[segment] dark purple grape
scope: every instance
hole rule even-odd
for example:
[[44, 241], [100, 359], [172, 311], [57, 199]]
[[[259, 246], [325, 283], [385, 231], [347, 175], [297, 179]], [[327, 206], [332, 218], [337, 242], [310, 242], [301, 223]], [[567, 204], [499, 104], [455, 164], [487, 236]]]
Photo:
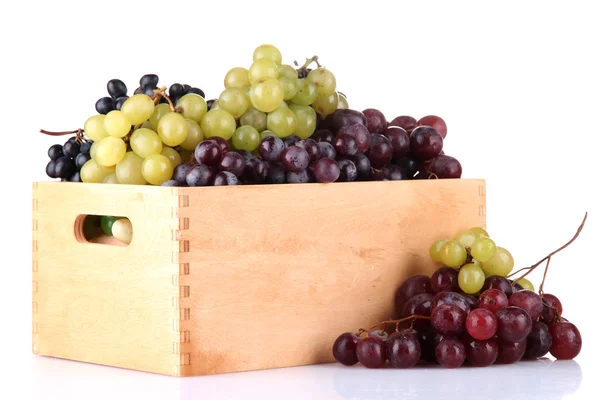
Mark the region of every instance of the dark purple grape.
[[463, 291], [459, 292], [465, 299], [471, 308], [471, 310], [472, 310], [478, 307], [477, 306], [478, 297], [474, 295], [464, 293]]
[[357, 180], [357, 169], [355, 164], [351, 161], [347, 159], [338, 160], [338, 165], [340, 169], [340, 175], [337, 182], [351, 182]]
[[100, 114], [107, 114], [115, 109], [113, 99], [110, 97], [101, 97], [95, 104], [95, 108], [99, 115]]
[[234, 152], [239, 154], [242, 155], [242, 156], [246, 162], [251, 159], [255, 157], [252, 153], [246, 150], [234, 150]]
[[543, 307], [541, 317], [541, 321], [542, 321], [548, 324], [558, 321], [558, 319], [562, 314], [563, 309], [562, 304], [558, 298], [554, 295], [545, 293], [542, 297]]
[[318, 159], [319, 151], [318, 143], [312, 139], [308, 138], [310, 139], [303, 140], [299, 140], [295, 145], [305, 149], [309, 155], [310, 158], [309, 163], [313, 163], [312, 162], [317, 160]]
[[327, 142], [332, 143], [335, 137], [335, 136], [332, 132], [327, 129], [318, 129], [311, 135], [311, 139], [315, 140], [317, 142]]
[[422, 293], [431, 293], [431, 288], [430, 277], [423, 275], [414, 275], [402, 283], [396, 292], [395, 297], [395, 305], [397, 314], [400, 316], [402, 315], [405, 303], [411, 298]]
[[82, 182], [80, 174], [80, 172], [78, 171], [74, 173], [69, 179], [70, 182]]
[[446, 304], [454, 305], [460, 308], [467, 313], [471, 312], [471, 307], [467, 301], [464, 296], [459, 293], [447, 291], [443, 291], [445, 292], [440, 292], [435, 295], [432, 301], [432, 310], [441, 305]]
[[297, 146], [291, 145], [282, 151], [281, 158], [281, 163], [286, 171], [296, 172], [300, 172], [304, 170], [308, 167], [310, 158], [306, 150]]
[[159, 81], [159, 77], [155, 74], [145, 74], [140, 78], [139, 85], [142, 86], [150, 86], [155, 87], [157, 86]]
[[283, 141], [279, 137], [273, 136], [267, 136], [261, 140], [258, 149], [259, 153], [264, 161], [279, 161], [281, 154], [286, 147]]
[[405, 180], [409, 178], [401, 168], [396, 165], [392, 164], [391, 165], [387, 165], [383, 167], [382, 171], [384, 179], [391, 180], [391, 181], [396, 180]]
[[91, 149], [93, 142], [89, 141], [91, 142], [85, 142], [81, 144], [80, 149], [80, 153], [89, 153]]
[[77, 171], [76, 166], [74, 160], [67, 156], [63, 156], [55, 161], [54, 169], [54, 173], [57, 178], [68, 178], [73, 175]]
[[421, 357], [421, 347], [417, 332], [411, 329], [406, 329], [394, 333], [390, 335], [386, 343], [386, 351], [387, 357], [390, 361], [391, 365], [396, 368], [410, 368], [415, 366], [419, 361]]
[[344, 156], [351, 156], [357, 153], [358, 149], [357, 142], [354, 137], [346, 133], [344, 133], [337, 136], [334, 140], [333, 145], [336, 151], [336, 154]]
[[437, 333], [433, 327], [432, 328], [430, 324], [425, 328], [417, 331], [418, 336], [421, 347], [421, 359], [425, 361], [432, 362], [436, 361], [435, 353], [435, 349], [437, 342], [435, 342]]
[[[173, 101], [173, 98], [179, 98], [186, 94], [186, 91], [182, 84], [176, 83], [175, 83], [170, 86], [168, 92], [169, 96]], [[207, 108], [210, 109], [210, 107]]]
[[313, 173], [317, 181], [323, 183], [328, 183], [335, 182], [339, 178], [340, 174], [340, 169], [337, 162], [333, 159], [329, 158], [322, 158], [316, 162], [314, 166]]
[[498, 327], [497, 334], [499, 338], [506, 341], [517, 342], [526, 338], [531, 331], [532, 326], [532, 322], [531, 318], [527, 312], [520, 308], [511, 306], [498, 309], [495, 314], [498, 321]]
[[191, 187], [202, 186], [207, 186], [212, 185], [215, 175], [213, 171], [209, 166], [205, 165], [197, 165], [187, 170], [185, 180], [186, 184]]
[[497, 340], [498, 346], [498, 356], [496, 362], [504, 364], [511, 364], [520, 361], [523, 357], [525, 353], [527, 346], [527, 340], [525, 339], [518, 342], [510, 342], [502, 340]]
[[543, 306], [541, 297], [538, 294], [531, 290], [521, 290], [511, 296], [509, 300], [509, 305], [521, 308], [525, 310], [530, 316], [533, 321], [537, 320], [537, 318], [541, 315]]
[[328, 158], [335, 159], [337, 154], [333, 145], [327, 142], [319, 142], [318, 145], [318, 149], [319, 151], [316, 157], [316, 160], [319, 160], [323, 158]]
[[513, 290], [513, 294], [519, 291], [524, 290], [524, 289], [519, 283], [515, 283], [514, 280], [510, 279], [508, 279], [511, 285]]
[[240, 184], [236, 175], [228, 171], [222, 171], [218, 173], [217, 173], [214, 180], [213, 185], [216, 186], [227, 186], [238, 185]]
[[[402, 313], [402, 317], [407, 317], [413, 315], [417, 315], [429, 317], [431, 315], [432, 307], [431, 309], [433, 294], [429, 293], [423, 293], [418, 295], [411, 297], [404, 305]], [[430, 325], [428, 320], [416, 319], [413, 325], [416, 330], [422, 330], [426, 328]]]
[[57, 178], [55, 171], [56, 160], [52, 160], [47, 164], [46, 169], [46, 174], [51, 178]]
[[379, 368], [383, 366], [387, 359], [386, 343], [379, 339], [371, 337], [365, 337], [358, 341], [356, 350], [358, 361], [367, 368]]
[[534, 359], [542, 357], [548, 353], [552, 345], [552, 338], [547, 324], [537, 321], [533, 323], [531, 331], [527, 337], [527, 348], [525, 352], [525, 358]]
[[354, 365], [359, 362], [356, 353], [356, 349], [359, 339], [357, 335], [351, 332], [347, 332], [340, 335], [335, 341], [333, 345], [333, 355], [336, 360], [343, 365], [350, 366]]
[[361, 111], [365, 117], [367, 121], [366, 126], [370, 133], [376, 133], [381, 134], [387, 127], [387, 121], [383, 113], [376, 109], [371, 108]]
[[437, 116], [433, 115], [430, 115], [423, 117], [415, 123], [418, 126], [427, 126], [433, 128], [441, 134], [442, 138], [445, 138], [447, 133], [447, 127], [445, 121], [441, 118]]
[[195, 87], [191, 87], [187, 92], [187, 94], [194, 93], [192, 94], [196, 94], [204, 98], [205, 98], [205, 94], [203, 90], [199, 88]]
[[117, 110], [121, 110], [123, 104], [128, 98], [128, 96], [121, 96], [123, 97], [118, 97], [118, 98], [114, 100], [114, 109]]
[[417, 172], [421, 166], [421, 162], [413, 156], [408, 154], [403, 157], [394, 160], [394, 163], [400, 167], [408, 176], [413, 177]]
[[383, 135], [387, 137], [390, 141], [392, 145], [393, 153], [393, 158], [400, 158], [405, 156], [409, 152], [410, 148], [410, 137], [406, 130], [399, 127], [392, 126], [383, 131]]
[[269, 164], [257, 157], [254, 157], [246, 161], [246, 163], [243, 176], [246, 183], [253, 184], [261, 184], [265, 182], [267, 176]]
[[357, 148], [357, 153], [366, 153], [369, 149], [370, 144], [371, 140], [371, 135], [366, 127], [362, 124], [358, 123], [354, 123], [343, 127], [338, 131], [337, 135], [346, 134], [352, 136], [356, 140]]
[[478, 367], [484, 367], [492, 365], [496, 360], [498, 356], [498, 345], [497, 341], [492, 339], [484, 340], [477, 340], [468, 336], [464, 341], [467, 359], [471, 365]]
[[[458, 335], [464, 332], [465, 328], [465, 322], [468, 314], [461, 308], [452, 304], [442, 304], [435, 307], [434, 308], [432, 303], [432, 310], [430, 323], [438, 332], [444, 335]], [[441, 292], [444, 293], [452, 293], [450, 292]]]
[[244, 160], [243, 156], [238, 153], [232, 152], [226, 152], [223, 156], [219, 164], [219, 169], [222, 171], [227, 171], [232, 173], [237, 177], [241, 177], [244, 173], [246, 161]]
[[79, 153], [75, 158], [75, 164], [77, 169], [79, 170], [85, 163], [91, 159], [91, 157], [89, 153]]
[[209, 139], [208, 140], [215, 142], [219, 145], [221, 152], [221, 154], [224, 154], [229, 151], [229, 145], [227, 141], [223, 138], [216, 136], [214, 137], [212, 137]]
[[134, 94], [144, 94], [150, 97], [153, 97], [155, 88], [157, 87], [149, 86], [140, 86], [142, 87], [138, 87], [134, 92]]
[[431, 288], [434, 293], [438, 293], [447, 291], [450, 292], [458, 292], [460, 289], [458, 283], [458, 270], [454, 268], [447, 267], [443, 267], [433, 272], [431, 279]]
[[388, 127], [395, 126], [402, 128], [407, 132], [409, 133], [417, 126], [417, 122], [416, 119], [410, 116], [399, 116], [395, 118], [388, 124]]
[[209, 99], [211, 100], [207, 100], [207, 108], [209, 111], [212, 107], [215, 101], [217, 101], [217, 99]]
[[219, 145], [216, 141], [210, 140], [205, 140], [197, 145], [194, 156], [197, 162], [201, 164], [208, 165], [216, 165], [220, 162], [222, 154], [221, 149]]
[[265, 183], [270, 184], [282, 184], [286, 183], [286, 173], [283, 167], [276, 163], [270, 163], [265, 181]]
[[355, 165], [357, 170], [357, 180], [362, 180], [360, 181], [368, 180], [371, 175], [371, 164], [367, 156], [363, 154], [357, 154], [349, 158]]
[[63, 150], [63, 146], [59, 145], [60, 144], [56, 144], [51, 146], [48, 150], [48, 156], [52, 161], [59, 159], [59, 158], [64, 156]]
[[466, 349], [464, 344], [457, 337], [451, 336], [441, 336], [438, 342], [435, 346], [435, 359], [440, 365], [446, 368], [458, 368], [463, 364], [466, 358]]
[[181, 184], [186, 184], [186, 177], [188, 170], [192, 168], [190, 165], [184, 163], [177, 165], [174, 169], [173, 175], [172, 176], [172, 180], [175, 180]]
[[179, 187], [183, 185], [181, 183], [177, 181], [172, 179], [173, 180], [168, 180], [162, 183], [160, 186], [173, 187]]
[[107, 82], [107, 89], [108, 93], [113, 99], [117, 99], [117, 98], [126, 96], [127, 94], [127, 88], [124, 82], [118, 79], [113, 79]]
[[77, 156], [80, 152], [80, 144], [73, 140], [74, 141], [68, 141], [64, 143], [63, 148], [63, 153], [65, 156], [73, 158]]
[[392, 146], [390, 140], [384, 136], [380, 134], [371, 134], [371, 141], [369, 150], [367, 154], [373, 168], [379, 169], [383, 167], [389, 163], [391, 159], [392, 155]]
[[483, 292], [488, 289], [497, 289], [501, 291], [506, 295], [507, 299], [510, 298], [513, 293], [513, 289], [510, 282], [507, 278], [495, 275], [493, 275], [486, 278], [483, 286], [481, 290], [483, 294]]
[[297, 136], [293, 135], [291, 135], [284, 138], [283, 141], [285, 148], [296, 145], [296, 143], [300, 141], [302, 139]]
[[440, 133], [431, 127], [423, 126], [418, 126], [410, 133], [410, 150], [412, 154], [422, 161], [431, 160], [440, 154], [443, 146], [443, 139]]
[[438, 155], [430, 163], [428, 168], [430, 172], [434, 174], [440, 179], [457, 179], [461, 177], [462, 173], [462, 167], [459, 161], [453, 157], [446, 155]]
[[327, 116], [323, 122], [330, 131], [335, 134], [343, 127], [353, 124], [362, 124], [366, 130], [367, 120], [364, 114], [356, 110], [348, 109], [338, 109], [331, 114]]
[[286, 179], [288, 183], [309, 183], [314, 182], [314, 176], [310, 170], [311, 169], [305, 169], [305, 170], [297, 173], [295, 172], [290, 171], [286, 173]]
[[582, 340], [581, 335], [577, 327], [573, 323], [567, 322], [558, 322], [550, 325], [549, 330], [552, 341], [550, 352], [552, 356], [559, 360], [567, 360], [575, 358], [580, 353], [582, 346]]

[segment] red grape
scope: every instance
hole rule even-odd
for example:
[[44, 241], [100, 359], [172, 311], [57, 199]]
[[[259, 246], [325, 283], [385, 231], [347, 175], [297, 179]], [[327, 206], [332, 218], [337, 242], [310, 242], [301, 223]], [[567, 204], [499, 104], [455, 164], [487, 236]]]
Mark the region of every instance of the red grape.
[[416, 126], [428, 126], [433, 128], [437, 130], [441, 134], [444, 139], [447, 134], [447, 127], [445, 121], [441, 118], [437, 116], [433, 115], [429, 115], [422, 118], [416, 122]]
[[380, 134], [372, 134], [371, 137], [370, 147], [367, 155], [371, 163], [372, 167], [379, 169], [388, 164], [392, 157], [392, 144], [388, 138]]
[[335, 149], [332, 144], [331, 144], [327, 142], [318, 142], [317, 144], [318, 148], [318, 152], [316, 156], [315, 156], [313, 160], [319, 160], [323, 158], [328, 158], [335, 159], [336, 157], [336, 153]]
[[300, 140], [301, 142], [301, 138], [295, 135], [291, 135], [286, 137], [282, 140], [286, 148], [293, 146], [295, 146]]
[[423, 275], [414, 275], [402, 283], [402, 284], [397, 291], [395, 296], [395, 300], [396, 310], [399, 316], [402, 314], [404, 305], [409, 299], [419, 294], [426, 293], [431, 293], [430, 281], [430, 277]]
[[552, 345], [552, 338], [548, 327], [545, 323], [537, 321], [533, 325], [530, 333], [527, 337], [527, 348], [524, 356], [527, 358], [533, 359], [542, 357], [548, 353]]
[[410, 137], [406, 130], [402, 128], [392, 126], [383, 131], [383, 135], [387, 137], [390, 141], [392, 145], [393, 151], [393, 157], [398, 158], [405, 156], [409, 152], [410, 148]]
[[457, 179], [461, 177], [462, 173], [462, 167], [460, 163], [456, 158], [446, 155], [440, 154], [434, 158], [431, 162], [429, 166], [429, 171], [434, 174], [440, 179]]
[[430, 322], [433, 327], [440, 333], [444, 335], [458, 335], [464, 331], [467, 314], [463, 309], [455, 305], [449, 304], [442, 304], [432, 309], [432, 312]]
[[322, 158], [315, 163], [313, 173], [315, 177], [318, 182], [327, 183], [335, 182], [339, 178], [340, 174], [340, 169], [337, 162], [330, 158]]
[[385, 363], [387, 358], [386, 353], [386, 342], [383, 341], [377, 338], [370, 337], [366, 337], [359, 340], [356, 347], [356, 352], [358, 360], [361, 364], [367, 368], [381, 368]]
[[395, 159], [394, 163], [404, 170], [407, 175], [411, 177], [415, 175], [421, 166], [421, 161], [412, 155], [408, 154], [403, 157]]
[[344, 156], [351, 156], [357, 153], [358, 149], [357, 141], [354, 137], [347, 133], [344, 133], [337, 136], [334, 140], [333, 145], [335, 149], [337, 154]]
[[519, 307], [525, 310], [530, 316], [533, 321], [537, 320], [540, 315], [542, 311], [543, 305], [540, 296], [536, 293], [530, 290], [522, 290], [515, 293], [510, 297], [509, 301], [509, 305]]
[[435, 347], [435, 358], [440, 365], [446, 368], [458, 368], [463, 364], [466, 358], [466, 349], [462, 341], [455, 337], [451, 336], [442, 336], [440, 340]]
[[505, 294], [501, 290], [497, 289], [488, 289], [483, 292], [480, 295], [477, 303], [477, 307], [486, 309], [492, 312], [496, 312], [498, 309], [509, 306], [509, 301]]
[[417, 332], [411, 329], [407, 329], [392, 334], [389, 337], [386, 344], [387, 356], [392, 366], [398, 368], [409, 368], [415, 366], [421, 358], [421, 347], [418, 338]]
[[216, 136], [209, 139], [208, 139], [218, 144], [221, 150], [221, 153], [224, 154], [229, 151], [229, 145], [227, 141], [224, 138]]
[[560, 360], [566, 360], [575, 358], [579, 353], [582, 346], [582, 340], [581, 335], [577, 327], [573, 323], [567, 322], [558, 322], [550, 325], [549, 330], [552, 340], [552, 344], [549, 352], [556, 358]]
[[296, 172], [296, 173], [304, 171], [308, 166], [310, 157], [305, 149], [297, 146], [290, 146], [284, 150], [281, 154], [281, 163], [286, 171]]
[[355, 123], [342, 127], [338, 132], [338, 136], [343, 134], [347, 134], [351, 136], [356, 140], [358, 153], [366, 153], [369, 149], [371, 139], [371, 135], [368, 130], [365, 126], [359, 123]]
[[399, 116], [395, 118], [388, 124], [388, 128], [390, 126], [395, 126], [400, 127], [404, 129], [409, 133], [416, 127], [417, 123], [416, 119], [410, 116]]
[[466, 353], [467, 359], [471, 365], [478, 367], [485, 367], [493, 364], [496, 360], [498, 356], [498, 345], [497, 341], [492, 339], [484, 340], [477, 340], [468, 336], [465, 340]]
[[443, 138], [435, 129], [425, 126], [420, 126], [413, 130], [410, 135], [410, 150], [412, 154], [422, 161], [430, 160], [439, 155], [443, 147]]
[[554, 295], [545, 293], [542, 297], [543, 307], [541, 316], [542, 316], [541, 320], [549, 324], [557, 321], [562, 314], [562, 304], [558, 298]]
[[440, 305], [445, 304], [449, 304], [456, 305], [467, 313], [471, 312], [471, 307], [463, 295], [455, 292], [440, 292], [435, 295], [432, 302], [432, 310]]
[[259, 184], [264, 183], [267, 176], [268, 168], [269, 166], [267, 162], [257, 157], [254, 157], [246, 161], [246, 165], [244, 171], [244, 177], [245, 183], [250, 184]]
[[310, 139], [301, 140], [296, 143], [296, 145], [305, 149], [309, 155], [310, 158], [309, 163], [314, 161], [318, 159], [319, 149], [318, 144], [315, 140], [308, 138]]
[[482, 292], [488, 289], [497, 289], [502, 291], [505, 295], [509, 299], [513, 293], [513, 288], [510, 281], [507, 278], [495, 275], [491, 275], [485, 279], [484, 284], [482, 288]]
[[382, 133], [387, 127], [387, 121], [383, 113], [376, 109], [370, 108], [362, 111], [367, 121], [366, 126], [370, 133]]
[[519, 307], [509, 306], [497, 310], [495, 314], [498, 321], [498, 325], [497, 334], [499, 338], [507, 341], [516, 342], [525, 339], [530, 332], [532, 327], [532, 322], [531, 318], [527, 312]]
[[224, 186], [239, 185], [240, 183], [237, 177], [232, 173], [228, 171], [221, 171], [215, 176], [213, 184], [215, 186]]
[[365, 180], [369, 178], [371, 174], [371, 164], [367, 156], [363, 154], [357, 154], [349, 158], [355, 164], [357, 172], [357, 180]]
[[498, 325], [497, 319], [493, 312], [483, 308], [479, 308], [470, 312], [467, 316], [465, 324], [465, 327], [470, 336], [478, 340], [486, 340], [491, 338], [495, 335]]
[[387, 341], [388, 337], [388, 333], [384, 330], [375, 328], [376, 329], [373, 329], [368, 332], [368, 336], [373, 338], [378, 339], [384, 342]]
[[517, 342], [510, 342], [502, 340], [498, 340], [498, 352], [497, 363], [510, 364], [520, 361], [523, 357], [527, 348], [527, 339]]
[[359, 111], [350, 109], [338, 109], [331, 114], [326, 117], [323, 122], [324, 128], [328, 129], [335, 134], [343, 127], [354, 124], [362, 124], [366, 130], [367, 120], [364, 114]]
[[434, 271], [431, 277], [431, 286], [433, 293], [437, 293], [446, 291], [453, 292], [457, 292], [460, 290], [458, 284], [458, 270], [454, 268], [446, 267]]
[[355, 164], [351, 160], [345, 159], [338, 159], [338, 165], [340, 169], [340, 175], [337, 182], [351, 182], [357, 180], [357, 169]]
[[335, 137], [335, 136], [332, 132], [327, 129], [318, 129], [311, 135], [311, 139], [315, 140], [317, 142], [327, 142], [332, 143]]
[[356, 355], [357, 344], [359, 340], [358, 336], [353, 333], [347, 332], [340, 335], [335, 341], [333, 345], [333, 355], [336, 360], [342, 364], [348, 366], [354, 365], [358, 362], [357, 353]]

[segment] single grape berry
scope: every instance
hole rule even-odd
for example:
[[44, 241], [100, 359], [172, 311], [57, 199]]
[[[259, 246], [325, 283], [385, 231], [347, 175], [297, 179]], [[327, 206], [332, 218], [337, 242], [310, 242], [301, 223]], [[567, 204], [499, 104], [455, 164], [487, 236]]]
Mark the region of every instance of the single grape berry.
[[66, 156], [73, 158], [77, 156], [80, 152], [80, 144], [75, 141], [67, 141], [63, 146], [63, 154]]
[[241, 177], [244, 172], [246, 163], [244, 159], [240, 154], [232, 152], [226, 152], [223, 156], [219, 164], [219, 168], [221, 171], [225, 171], [229, 172], [233, 174], [237, 177]]
[[285, 147], [287, 148], [291, 146], [294, 146], [302, 139], [297, 136], [293, 135], [292, 135], [285, 137], [283, 140]]
[[499, 350], [497, 341], [492, 339], [484, 340], [477, 340], [471, 337], [467, 337], [465, 340], [465, 344], [467, 359], [471, 365], [478, 367], [486, 367], [492, 365], [497, 359]]
[[335, 160], [328, 158], [322, 158], [315, 163], [313, 171], [315, 177], [318, 182], [324, 183], [328, 183], [335, 182], [339, 178], [340, 174], [340, 169], [337, 162]]
[[118, 79], [113, 79], [107, 82], [107, 90], [109, 95], [114, 99], [128, 95], [127, 94], [127, 88], [124, 82]]
[[170, 86], [168, 91], [170, 99], [173, 100], [173, 98], [179, 98], [186, 94], [185, 88], [181, 84], [177, 83], [175, 83]]
[[186, 177], [188, 170], [192, 168], [190, 165], [183, 163], [175, 167], [174, 170], [172, 177], [172, 180], [175, 180], [181, 184], [186, 184]]
[[497, 319], [493, 312], [482, 308], [478, 308], [469, 313], [466, 319], [465, 327], [469, 335], [475, 339], [480, 340], [486, 340], [492, 338], [495, 334], [498, 326]]
[[280, 164], [276, 163], [270, 163], [265, 181], [265, 183], [270, 184], [282, 184], [286, 183], [286, 173], [284, 169]]
[[110, 97], [102, 97], [96, 102], [95, 107], [96, 111], [100, 114], [106, 114], [113, 110], [114, 110], [114, 103], [112, 98]]
[[438, 292], [434, 297], [432, 301], [432, 310], [442, 304], [449, 304], [454, 305], [460, 308], [467, 313], [471, 312], [471, 307], [469, 303], [466, 299], [464, 295], [456, 292]]
[[530, 316], [533, 321], [537, 320], [537, 318], [541, 315], [543, 306], [542, 300], [538, 294], [533, 291], [529, 290], [521, 290], [511, 296], [509, 300], [509, 305], [519, 307], [525, 310]]
[[84, 142], [80, 147], [80, 153], [90, 153], [91, 147], [93, 143], [94, 142]]
[[523, 357], [525, 353], [527, 346], [527, 339], [517, 342], [510, 342], [499, 339], [497, 342], [498, 344], [498, 356], [496, 362], [504, 364], [511, 364], [520, 361]]
[[340, 169], [340, 175], [337, 182], [351, 182], [357, 180], [357, 169], [355, 164], [351, 161], [347, 159], [338, 160], [338, 165]]
[[361, 111], [365, 117], [367, 121], [366, 126], [370, 133], [376, 133], [381, 134], [387, 127], [387, 121], [383, 113], [376, 109], [371, 108]]
[[446, 291], [453, 292], [459, 292], [458, 281], [458, 269], [448, 267], [444, 267], [434, 271], [431, 277], [431, 286], [433, 293], [437, 293]]
[[441, 336], [441, 337], [435, 346], [435, 359], [440, 365], [446, 368], [458, 368], [463, 364], [466, 358], [466, 349], [461, 340], [453, 336]]
[[460, 163], [456, 158], [446, 155], [440, 154], [433, 159], [429, 165], [428, 170], [432, 173], [436, 175], [440, 179], [457, 179], [461, 177], [462, 173], [462, 167]]
[[562, 304], [559, 299], [555, 296], [551, 294], [544, 293], [542, 296], [543, 307], [541, 317], [542, 321], [548, 324], [558, 321], [559, 317], [561, 317], [563, 309]]
[[68, 178], [76, 172], [76, 168], [74, 160], [67, 156], [63, 156], [55, 161], [54, 169], [54, 173], [57, 178]]
[[214, 178], [214, 172], [209, 166], [205, 165], [197, 165], [187, 170], [187, 171], [185, 180], [188, 186], [192, 187], [199, 186], [207, 186], [212, 185]]
[[229, 151], [229, 145], [227, 141], [224, 138], [216, 136], [214, 137], [212, 137], [209, 139], [208, 140], [212, 141], [218, 144], [221, 150], [221, 153], [222, 155]]
[[265, 182], [267, 175], [269, 164], [257, 157], [254, 157], [246, 161], [243, 178], [246, 183], [251, 184], [261, 184]]
[[57, 178], [55, 171], [56, 160], [52, 160], [47, 164], [46, 169], [46, 174], [51, 178]]
[[493, 275], [494, 276], [489, 276], [485, 279], [484, 284], [482, 288], [482, 292], [488, 289], [497, 289], [503, 292], [507, 298], [507, 299], [511, 297], [513, 293], [513, 288], [510, 281], [504, 277]]
[[310, 139], [302, 140], [298, 141], [295, 145], [305, 149], [309, 155], [310, 158], [309, 163], [313, 163], [312, 162], [317, 160], [318, 159], [319, 151], [318, 143], [312, 139], [308, 138]]
[[497, 289], [488, 289], [483, 292], [480, 295], [477, 302], [477, 307], [485, 309], [495, 313], [498, 309], [509, 306], [509, 301], [505, 294], [501, 290]]
[[91, 157], [89, 153], [79, 153], [75, 158], [75, 164], [77, 169], [79, 170], [85, 163], [91, 159]]
[[349, 158], [354, 163], [357, 171], [357, 180], [362, 181], [368, 180], [371, 174], [371, 164], [367, 156], [363, 154], [357, 154]]
[[532, 327], [532, 322], [531, 318], [527, 312], [519, 307], [510, 306], [499, 309], [495, 312], [498, 322], [497, 336], [501, 339], [512, 342], [517, 342], [525, 339], [530, 332]]
[[410, 135], [410, 152], [422, 161], [431, 160], [440, 154], [443, 146], [443, 136], [433, 128], [426, 126], [419, 126], [413, 130]]
[[551, 355], [560, 360], [567, 360], [575, 358], [580, 353], [582, 345], [582, 340], [581, 335], [577, 327], [573, 323], [567, 322], [558, 322], [550, 325], [549, 330], [552, 340], [552, 344], [550, 350]]
[[[292, 145], [284, 150], [281, 155], [281, 163], [285, 170], [298, 173], [304, 170], [308, 167], [310, 157], [306, 151], [306, 150], [300, 147]], [[339, 176], [339, 170], [338, 173]]]
[[334, 140], [333, 145], [336, 151], [336, 154], [343, 156], [351, 156], [357, 153], [358, 149], [357, 143], [354, 137], [346, 133], [337, 136]]
[[198, 163], [206, 165], [216, 165], [220, 161], [222, 153], [219, 145], [214, 141], [210, 140], [206, 140], [200, 143], [199, 143], [195, 150], [195, 158]]
[[286, 181], [289, 183], [309, 183], [314, 182], [314, 177], [310, 170], [311, 169], [304, 169], [306, 170], [297, 173], [292, 171], [286, 172]]
[[191, 87], [187, 92], [187, 94], [194, 93], [192, 94], [196, 94], [202, 97], [203, 98], [205, 98], [205, 94], [204, 91], [196, 87]]
[[354, 365], [358, 362], [358, 358], [356, 354], [356, 350], [357, 344], [359, 340], [358, 336], [353, 333], [347, 332], [340, 335], [335, 341], [333, 345], [333, 355], [336, 360], [343, 365], [350, 366]]
[[414, 118], [410, 116], [399, 116], [395, 118], [388, 124], [388, 128], [389, 127], [393, 126], [402, 128], [405, 130], [409, 133], [417, 126], [417, 120]]
[[51, 160], [56, 160], [64, 156], [63, 150], [63, 146], [59, 145], [60, 144], [56, 144], [51, 146], [48, 150], [48, 155]]
[[378, 339], [371, 337], [365, 337], [358, 341], [356, 350], [358, 361], [367, 368], [379, 368], [383, 366], [387, 360], [386, 349], [386, 343]]
[[[423, 293], [414, 296], [409, 299], [405, 304], [402, 311], [402, 317], [407, 317], [413, 315], [417, 315], [429, 317], [431, 315], [432, 307], [433, 294], [429, 293]], [[429, 326], [429, 321], [421, 319], [416, 319], [413, 323], [413, 327], [417, 330], [422, 330]]]
[[428, 126], [433, 128], [440, 133], [443, 138], [445, 138], [447, 133], [447, 127], [445, 121], [441, 118], [437, 116], [433, 115], [430, 115], [423, 117], [415, 123], [418, 126]]
[[240, 183], [239, 182], [236, 176], [232, 173], [228, 171], [221, 171], [215, 176], [213, 184], [215, 186], [226, 186], [237, 185]]
[[123, 104], [128, 98], [128, 96], [121, 96], [123, 97], [118, 97], [118, 98], [114, 100], [114, 109], [117, 110], [121, 110], [121, 108]]
[[311, 139], [315, 140], [317, 142], [325, 142], [332, 143], [335, 138], [335, 135], [330, 131], [326, 129], [319, 129], [315, 131], [311, 137]]
[[400, 127], [392, 126], [384, 130], [382, 134], [387, 137], [390, 141], [392, 145], [393, 153], [393, 158], [400, 158], [405, 156], [409, 152], [410, 148], [410, 137], [406, 130]]
[[411, 298], [419, 294], [432, 292], [431, 287], [431, 282], [430, 277], [423, 275], [415, 275], [404, 281], [398, 289], [395, 295], [395, 301], [396, 311], [399, 316], [402, 314], [405, 303]]
[[418, 172], [421, 166], [421, 162], [413, 155], [408, 154], [403, 157], [398, 158], [394, 159], [394, 163], [400, 167], [405, 172], [407, 176], [412, 177]]
[[531, 331], [527, 337], [527, 348], [524, 356], [529, 359], [534, 359], [542, 357], [548, 353], [552, 345], [552, 337], [548, 325], [537, 320], [533, 325]]
[[281, 154], [285, 149], [285, 145], [283, 141], [279, 137], [273, 136], [267, 136], [261, 140], [258, 149], [259, 153], [263, 160], [268, 161], [279, 161]]
[[442, 304], [432, 309], [432, 311], [430, 323], [438, 332], [444, 335], [458, 335], [464, 332], [467, 313], [459, 307], [451, 304]]
[[139, 82], [140, 86], [142, 87], [146, 86], [153, 87], [157, 87], [159, 81], [159, 77], [157, 75], [153, 74], [147, 74], [142, 76]]
[[393, 148], [390, 140], [386, 137], [380, 134], [372, 134], [371, 137], [370, 147], [368, 151], [367, 155], [371, 163], [372, 167], [377, 169], [381, 168], [389, 163], [392, 157]]
[[391, 334], [386, 343], [386, 349], [387, 357], [390, 361], [391, 365], [396, 368], [410, 368], [415, 366], [419, 361], [421, 357], [421, 346], [418, 337], [417, 332], [411, 329], [407, 329]]

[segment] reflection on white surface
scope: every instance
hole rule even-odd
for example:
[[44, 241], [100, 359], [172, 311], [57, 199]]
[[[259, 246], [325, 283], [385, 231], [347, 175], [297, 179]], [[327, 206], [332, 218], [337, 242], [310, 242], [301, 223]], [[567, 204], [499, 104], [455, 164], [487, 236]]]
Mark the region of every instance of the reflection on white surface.
[[560, 361], [542, 360], [522, 362], [511, 365], [497, 365], [485, 368], [463, 368], [452, 370], [429, 366], [405, 370], [391, 369], [369, 370], [359, 366], [347, 367], [333, 364], [188, 378], [176, 378], [50, 358], [33, 356], [32, 361], [32, 378], [33, 398], [40, 399], [144, 399], [180, 400], [273, 398], [280, 399], [447, 399], [451, 398], [470, 399], [530, 399], [559, 400], [578, 391], [582, 381], [582, 370], [576, 361]]

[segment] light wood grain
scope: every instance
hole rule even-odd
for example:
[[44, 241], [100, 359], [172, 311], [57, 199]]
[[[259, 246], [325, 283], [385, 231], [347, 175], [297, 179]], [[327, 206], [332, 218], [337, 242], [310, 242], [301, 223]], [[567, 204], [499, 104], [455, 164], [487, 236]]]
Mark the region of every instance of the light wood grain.
[[[380, 182], [191, 188], [171, 188], [96, 184], [40, 183], [34, 186], [34, 240], [38, 241], [34, 257], [34, 277], [38, 290], [34, 295], [34, 353], [180, 376], [199, 375], [329, 362], [333, 360], [330, 347], [339, 333], [368, 326], [394, 315], [393, 294], [404, 279], [418, 273], [431, 273], [437, 266], [428, 259], [428, 246], [435, 240], [473, 226], [485, 226], [485, 181], [459, 180]], [[72, 224], [78, 214], [121, 215], [131, 218], [135, 237], [128, 247], [77, 242]]]

